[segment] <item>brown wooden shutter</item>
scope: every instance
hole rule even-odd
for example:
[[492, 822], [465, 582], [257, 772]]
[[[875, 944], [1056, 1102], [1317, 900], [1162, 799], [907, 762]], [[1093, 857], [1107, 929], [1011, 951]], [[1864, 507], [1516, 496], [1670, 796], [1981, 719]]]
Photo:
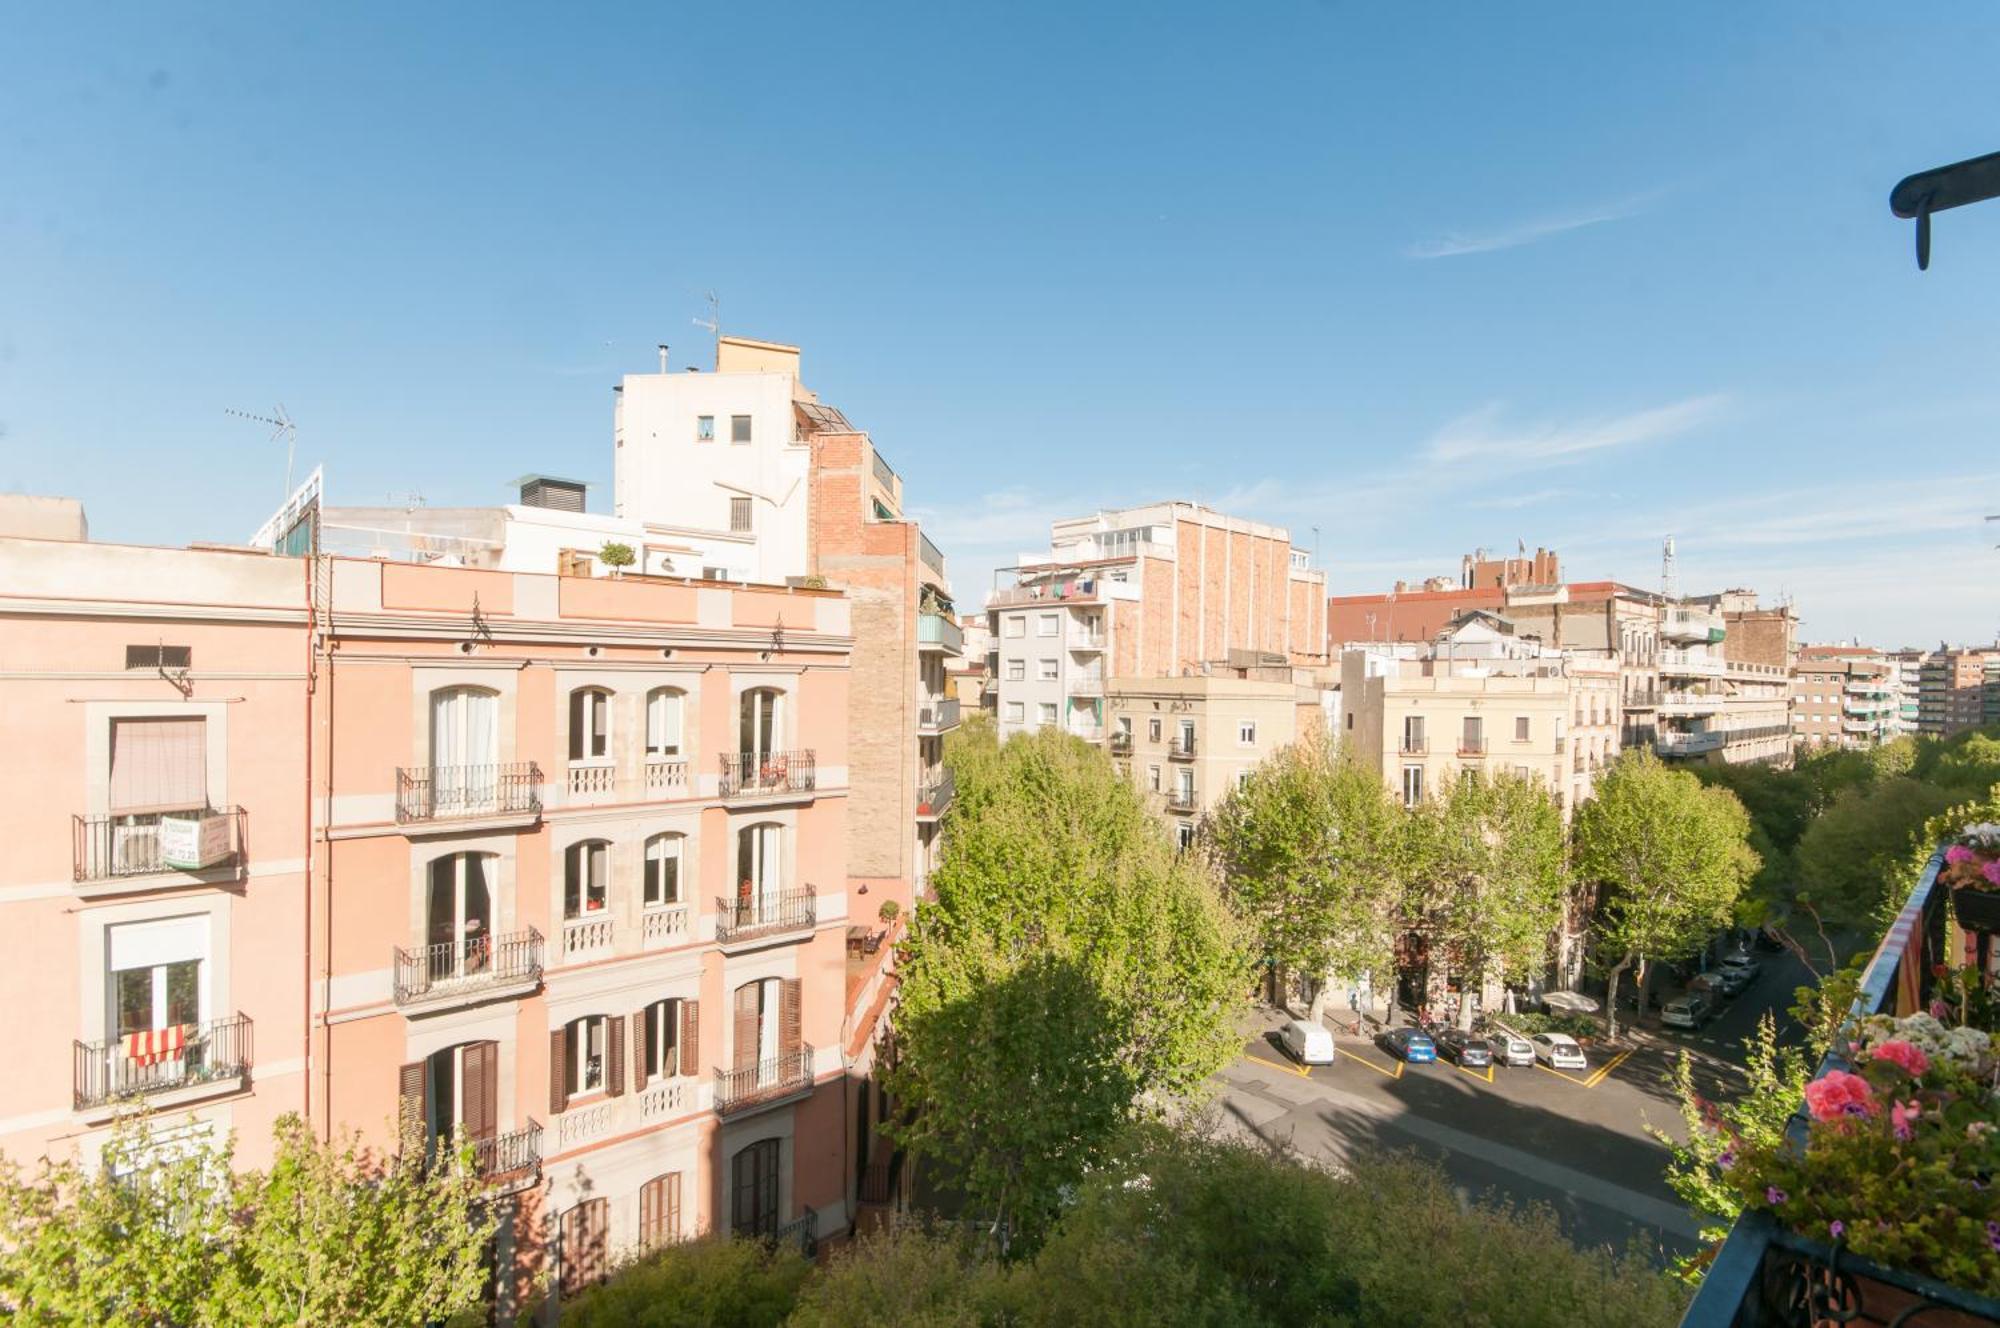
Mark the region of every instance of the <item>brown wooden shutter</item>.
[[788, 979], [781, 984], [779, 1039], [779, 1052], [781, 1056], [792, 1056], [800, 1051], [802, 1042], [801, 996], [802, 984], [799, 979]]
[[490, 1041], [468, 1044], [462, 1055], [463, 1093], [463, 1124], [468, 1135], [475, 1140], [492, 1139], [497, 1132], [498, 1082], [498, 1043]]
[[560, 1113], [566, 1110], [568, 1105], [568, 1090], [566, 1069], [567, 1049], [566, 1029], [559, 1028], [551, 1031], [551, 1047], [549, 1072], [551, 1113]]
[[427, 1093], [428, 1061], [402, 1064], [399, 1071], [399, 1105], [398, 1112], [399, 1134], [405, 1147], [420, 1147], [424, 1143], [423, 1136], [426, 1127], [425, 1104]]
[[624, 1020], [614, 1017], [605, 1019], [607, 1034], [607, 1062], [604, 1080], [606, 1096], [613, 1097], [622, 1096], [626, 1089], [624, 1076], [625, 1062], [626, 1024]]
[[665, 1192], [662, 1218], [662, 1241], [669, 1242], [679, 1239], [681, 1231], [681, 1172], [673, 1172], [664, 1177]]
[[754, 1070], [758, 1062], [759, 1036], [760, 983], [752, 982], [739, 987], [735, 994], [732, 1068], [737, 1071]]
[[683, 1000], [680, 1005], [680, 1033], [676, 1057], [676, 1070], [684, 1075], [696, 1075], [700, 1074], [699, 1051], [699, 1002], [694, 1000]]
[[649, 1250], [658, 1243], [659, 1211], [662, 1186], [658, 1179], [643, 1183], [640, 1193], [640, 1246]]
[[634, 1092], [642, 1091], [648, 1080], [650, 1069], [656, 1058], [651, 1045], [649, 1014], [647, 1010], [641, 1010], [630, 1015], [631, 1037], [634, 1049], [632, 1086]]

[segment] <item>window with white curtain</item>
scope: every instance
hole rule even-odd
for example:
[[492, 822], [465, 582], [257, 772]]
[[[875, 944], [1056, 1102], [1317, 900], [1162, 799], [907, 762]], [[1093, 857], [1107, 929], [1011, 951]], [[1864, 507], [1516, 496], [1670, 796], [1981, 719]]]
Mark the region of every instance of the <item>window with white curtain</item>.
[[570, 696], [569, 759], [575, 761], [602, 759], [610, 755], [610, 696], [606, 691], [596, 688], [578, 688]]
[[682, 754], [683, 693], [675, 689], [659, 688], [649, 693], [647, 701], [647, 754], [649, 758], [664, 759], [677, 757]]
[[782, 826], [774, 823], [765, 823], [745, 827], [738, 832], [737, 871], [739, 905], [751, 907], [758, 916], [775, 913], [782, 884]]

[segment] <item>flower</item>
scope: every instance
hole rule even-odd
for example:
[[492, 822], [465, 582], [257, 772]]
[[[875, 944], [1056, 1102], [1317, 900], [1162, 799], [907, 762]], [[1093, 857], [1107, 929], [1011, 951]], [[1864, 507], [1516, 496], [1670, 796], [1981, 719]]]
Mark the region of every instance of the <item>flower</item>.
[[1956, 865], [1973, 860], [1976, 855], [1969, 847], [1962, 845], [1951, 845], [1946, 852], [1946, 860], [1948, 864]]
[[1986, 1233], [1989, 1246], [1996, 1252], [2000, 1252], [2000, 1221], [1987, 1221], [1986, 1226]]
[[1870, 1054], [1874, 1060], [1893, 1063], [1914, 1077], [1920, 1077], [1929, 1070], [1929, 1060], [1923, 1051], [1910, 1042], [1900, 1039], [1892, 1039], [1876, 1045]]
[[1986, 862], [1981, 871], [1982, 876], [1990, 883], [1996, 886], [2000, 886], [2000, 858]]
[[1765, 1193], [1766, 1201], [1773, 1207], [1780, 1206], [1786, 1202], [1788, 1197], [1785, 1191], [1775, 1186], [1767, 1186]]
[[1865, 1080], [1851, 1073], [1835, 1070], [1806, 1085], [1805, 1094], [1808, 1107], [1815, 1120], [1826, 1121], [1849, 1115], [1868, 1115], [1876, 1111], [1871, 1088]]
[[1929, 1013], [1935, 1018], [1942, 1020], [1948, 1013], [1948, 1008], [1944, 1001], [1934, 998], [1929, 1007]]
[[1919, 1103], [1893, 1103], [1891, 1110], [1892, 1124], [1896, 1138], [1903, 1141], [1909, 1141], [1914, 1135], [1913, 1123], [1922, 1112]]
[[1833, 1240], [1838, 1241], [1843, 1238], [1846, 1230], [1846, 1225], [1843, 1221], [1836, 1219], [1829, 1224], [1829, 1234]]
[[1727, 1170], [1735, 1164], [1736, 1156], [1734, 1150], [1725, 1150], [1717, 1157], [1717, 1164], [1720, 1169]]

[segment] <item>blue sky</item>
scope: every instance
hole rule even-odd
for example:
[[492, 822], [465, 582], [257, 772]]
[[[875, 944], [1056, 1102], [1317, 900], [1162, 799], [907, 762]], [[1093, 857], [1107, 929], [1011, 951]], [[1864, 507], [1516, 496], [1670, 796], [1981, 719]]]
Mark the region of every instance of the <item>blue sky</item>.
[[1453, 568], [1470, 547], [1556, 546], [1570, 574], [1658, 585], [1661, 536], [1678, 537], [1684, 590], [1743, 584], [1795, 598], [1811, 640], [1992, 639], [2000, 618], [2000, 464], [2000, 202], [1940, 215], [1932, 271], [1920, 276], [1885, 196], [1901, 174], [2000, 149], [2000, 20], [1984, 7], [1746, 6], [1372, 6], [1281, 2], [1241, 6], [9, 6], [0, 51], [0, 488], [81, 496], [97, 538], [154, 542], [243, 538], [280, 498], [285, 458], [259, 428], [223, 414], [283, 402], [300, 424], [301, 470], [323, 459], [339, 501], [497, 502], [527, 469], [610, 479], [610, 386], [668, 340], [680, 362], [705, 357], [702, 291], [718, 292], [726, 330], [804, 345], [807, 380], [877, 438], [975, 603], [995, 564], [1044, 542], [1050, 517], [1175, 496], [1291, 525], [1344, 593]]

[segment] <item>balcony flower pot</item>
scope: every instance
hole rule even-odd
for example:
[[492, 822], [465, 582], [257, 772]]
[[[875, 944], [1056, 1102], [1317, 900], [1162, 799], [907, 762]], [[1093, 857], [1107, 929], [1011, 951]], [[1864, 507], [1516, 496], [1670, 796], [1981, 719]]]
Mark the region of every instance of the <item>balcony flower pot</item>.
[[2000, 825], [1985, 823], [1967, 826], [1946, 849], [1945, 861], [1939, 872], [1939, 881], [1951, 887], [1954, 909], [1960, 924], [1968, 929], [1989, 932], [2000, 931]]
[[1960, 925], [1968, 930], [2000, 934], [2000, 890], [1986, 889], [1960, 885], [1952, 890], [1954, 912]]

